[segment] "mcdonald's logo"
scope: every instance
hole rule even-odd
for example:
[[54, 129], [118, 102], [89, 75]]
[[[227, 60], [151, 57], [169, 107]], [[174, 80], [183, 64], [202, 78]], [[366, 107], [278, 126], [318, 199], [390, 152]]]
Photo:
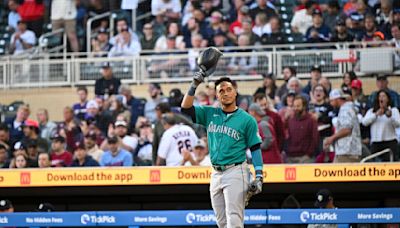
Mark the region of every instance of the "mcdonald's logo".
[[291, 167], [289, 168], [285, 168], [285, 180], [292, 180], [290, 181], [296, 180], [296, 167]]
[[30, 185], [31, 183], [31, 177], [30, 172], [21, 172], [20, 175], [20, 184], [23, 185]]
[[152, 183], [156, 183], [160, 182], [161, 177], [160, 174], [160, 170], [150, 170], [150, 182]]

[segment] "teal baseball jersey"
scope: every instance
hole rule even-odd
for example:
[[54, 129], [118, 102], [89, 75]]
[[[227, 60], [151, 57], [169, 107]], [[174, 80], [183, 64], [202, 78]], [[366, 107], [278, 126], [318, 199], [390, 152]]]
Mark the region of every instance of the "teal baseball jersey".
[[246, 149], [262, 142], [258, 132], [258, 127], [255, 119], [245, 111], [239, 108], [239, 109], [232, 113], [227, 114], [223, 112], [221, 108], [216, 108], [208, 106], [199, 106], [195, 108], [195, 114], [197, 123], [205, 126], [207, 130], [208, 144], [211, 161], [213, 165], [229, 165], [237, 163], [243, 163], [246, 159]]

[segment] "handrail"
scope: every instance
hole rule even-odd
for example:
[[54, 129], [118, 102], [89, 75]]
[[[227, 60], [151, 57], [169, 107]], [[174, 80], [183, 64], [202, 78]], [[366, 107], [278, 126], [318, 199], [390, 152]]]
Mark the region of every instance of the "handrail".
[[380, 156], [384, 154], [389, 153], [390, 158], [390, 162], [393, 162], [394, 158], [393, 151], [391, 149], [387, 148], [388, 149], [385, 149], [376, 153], [370, 155], [364, 158], [359, 162], [361, 163], [365, 163], [367, 161]]
[[[91, 50], [91, 26], [93, 22], [93, 21], [107, 17], [109, 17], [111, 15], [111, 11], [101, 14], [97, 15], [88, 19], [86, 29], [86, 35], [87, 43], [86, 41], [87, 49], [86, 47], [87, 52], [90, 52]], [[112, 26], [114, 26], [110, 24], [110, 28]]]

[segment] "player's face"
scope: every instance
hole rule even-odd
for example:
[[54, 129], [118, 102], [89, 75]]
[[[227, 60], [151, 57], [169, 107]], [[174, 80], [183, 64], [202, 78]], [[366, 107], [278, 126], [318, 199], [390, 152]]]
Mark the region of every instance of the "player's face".
[[230, 105], [236, 102], [236, 98], [237, 94], [236, 91], [233, 86], [230, 82], [221, 82], [217, 87], [217, 97], [221, 104], [226, 105]]

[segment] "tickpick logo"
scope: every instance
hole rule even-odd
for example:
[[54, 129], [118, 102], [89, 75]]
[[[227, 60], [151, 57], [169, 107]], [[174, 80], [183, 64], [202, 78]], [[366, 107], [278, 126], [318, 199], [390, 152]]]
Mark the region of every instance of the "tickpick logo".
[[186, 217], [186, 222], [190, 224], [193, 224], [191, 223], [195, 220], [195, 216], [196, 217], [194, 213], [188, 213]]
[[307, 221], [310, 217], [310, 215], [308, 211], [303, 211], [300, 215], [300, 219], [303, 223], [307, 222]]
[[81, 217], [81, 223], [85, 225], [89, 222], [90, 222], [90, 216], [87, 214], [83, 214]]

